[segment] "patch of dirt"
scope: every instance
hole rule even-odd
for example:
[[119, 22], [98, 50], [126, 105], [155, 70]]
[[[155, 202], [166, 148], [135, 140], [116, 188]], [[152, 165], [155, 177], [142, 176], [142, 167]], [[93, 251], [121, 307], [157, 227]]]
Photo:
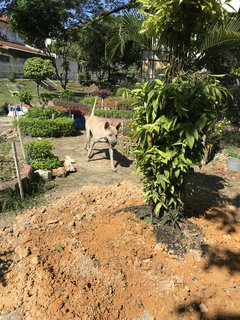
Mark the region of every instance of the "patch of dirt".
[[[186, 239], [193, 240], [191, 231], [201, 230], [201, 246], [196, 248], [186, 247], [186, 254], [179, 257], [169, 250], [158, 229], [158, 243], [155, 238], [153, 228], [130, 212], [130, 208], [144, 205], [142, 192], [138, 186], [127, 180], [110, 186], [87, 186], [74, 193], [69, 194], [48, 206], [34, 209], [17, 217], [16, 224], [3, 230], [1, 234], [1, 255], [0, 259], [1, 267], [0, 314], [8, 314], [15, 309], [19, 309], [19, 319], [77, 319], [218, 319], [238, 319], [240, 314], [239, 296], [240, 292], [240, 261], [239, 257], [240, 229], [238, 208], [231, 206], [223, 208], [211, 208], [204, 216], [189, 220], [190, 228], [186, 228], [184, 235]], [[228, 223], [222, 224], [222, 217], [228, 218]], [[229, 230], [228, 225], [234, 223], [234, 229]], [[235, 213], [236, 222], [232, 221]]]
[[185, 204], [186, 219], [180, 224], [182, 231], [172, 231], [168, 225], [160, 224], [155, 227], [148, 225], [141, 215], [150, 210], [145, 204], [139, 182], [141, 176], [135, 174], [134, 162], [124, 152], [128, 147], [121, 136], [114, 157], [118, 169], [117, 173], [111, 172], [106, 145], [96, 145], [91, 162], [85, 162], [84, 135], [76, 137], [52, 139], [55, 154], [62, 160], [68, 155], [76, 160], [77, 172], [55, 180], [56, 189], [45, 194], [46, 204], [18, 215], [13, 225], [3, 225], [0, 229], [0, 320], [6, 320], [12, 315], [14, 320], [21, 319], [31, 320], [40, 319], [47, 320], [78, 319], [107, 320], [111, 319], [140, 320], [182, 319], [189, 320], [240, 320], [240, 307], [239, 303], [240, 289], [240, 175], [228, 171], [222, 159], [204, 166], [201, 170], [196, 169], [191, 181], [195, 191], [193, 195], [187, 197]]

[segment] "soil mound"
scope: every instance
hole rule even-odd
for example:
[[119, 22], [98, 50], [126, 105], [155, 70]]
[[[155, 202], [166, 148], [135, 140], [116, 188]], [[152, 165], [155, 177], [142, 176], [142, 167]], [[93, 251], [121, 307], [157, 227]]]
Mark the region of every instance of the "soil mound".
[[[0, 314], [5, 315], [16, 309], [19, 310], [17, 319], [36, 320], [87, 319], [107, 320], [114, 319], [193, 319], [236, 319], [240, 314], [239, 297], [240, 291], [239, 226], [236, 221], [237, 207], [212, 209], [207, 213], [207, 220], [203, 217], [191, 221], [205, 234], [204, 251], [189, 249], [185, 256], [180, 258], [166, 251], [166, 246], [163, 242], [157, 243], [152, 228], [126, 208], [144, 206], [143, 195], [139, 187], [127, 181], [109, 186], [88, 186], [66, 196], [46, 207], [36, 208], [18, 217], [13, 227], [8, 227], [0, 232]], [[230, 224], [235, 219], [234, 229], [226, 229], [219, 217], [225, 213], [234, 212], [226, 221]], [[158, 229], [158, 237], [161, 241], [162, 237]]]

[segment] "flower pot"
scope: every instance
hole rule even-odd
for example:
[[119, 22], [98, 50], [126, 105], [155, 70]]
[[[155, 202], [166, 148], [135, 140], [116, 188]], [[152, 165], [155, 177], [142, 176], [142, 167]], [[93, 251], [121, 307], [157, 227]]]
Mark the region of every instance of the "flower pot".
[[239, 172], [240, 170], [240, 159], [236, 158], [234, 158], [230, 157], [232, 158], [228, 158], [227, 163], [227, 167], [229, 170]]

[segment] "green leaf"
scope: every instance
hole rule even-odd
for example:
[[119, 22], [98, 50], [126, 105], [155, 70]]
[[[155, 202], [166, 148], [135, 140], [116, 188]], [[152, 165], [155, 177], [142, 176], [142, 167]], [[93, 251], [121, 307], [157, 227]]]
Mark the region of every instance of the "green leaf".
[[194, 144], [195, 139], [194, 136], [191, 131], [186, 131], [186, 137], [188, 146], [192, 149]]

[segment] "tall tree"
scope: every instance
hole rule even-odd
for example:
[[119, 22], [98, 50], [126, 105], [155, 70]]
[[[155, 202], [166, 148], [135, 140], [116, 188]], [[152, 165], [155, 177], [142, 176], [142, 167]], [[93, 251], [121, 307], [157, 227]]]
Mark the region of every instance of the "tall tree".
[[[66, 58], [69, 49], [69, 45], [62, 44], [67, 41], [69, 44], [75, 29], [77, 29], [85, 24], [89, 24], [92, 19], [100, 20], [111, 14], [120, 11], [128, 6], [122, 1], [115, 0], [104, 2], [100, 0], [89, 1], [85, 0], [6, 0], [2, 0], [0, 3], [0, 14], [7, 14], [13, 29], [23, 35], [29, 45], [33, 45], [46, 53], [49, 59], [51, 59], [55, 68], [57, 77], [60, 81], [64, 89], [67, 83], [65, 75], [68, 73], [68, 64]], [[65, 71], [62, 75], [64, 75], [64, 79], [62, 78], [57, 69], [55, 61], [52, 56], [50, 47], [47, 47], [45, 43], [47, 38], [58, 41], [58, 49], [60, 50], [62, 59], [62, 66]], [[130, 1], [128, 5], [134, 5], [135, 1]]]

